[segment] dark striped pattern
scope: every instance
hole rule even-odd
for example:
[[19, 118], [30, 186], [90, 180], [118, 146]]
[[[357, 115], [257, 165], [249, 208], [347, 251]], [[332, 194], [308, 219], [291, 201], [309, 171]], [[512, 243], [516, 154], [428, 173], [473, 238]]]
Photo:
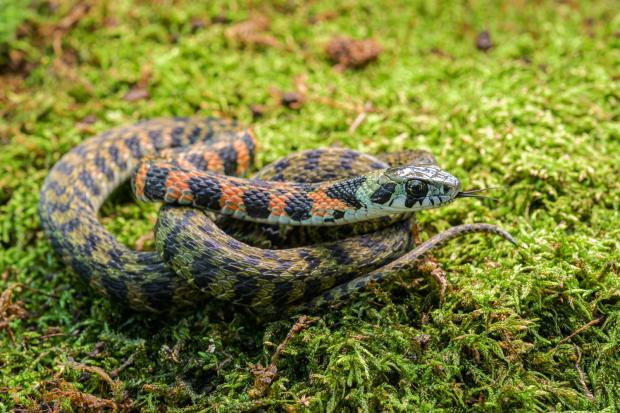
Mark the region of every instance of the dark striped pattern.
[[189, 187], [194, 194], [194, 202], [198, 205], [208, 209], [216, 211], [220, 209], [220, 201], [222, 194], [222, 190], [219, 182], [215, 179], [204, 179], [190, 178], [188, 182]]
[[326, 195], [332, 198], [345, 202], [349, 206], [356, 209], [362, 207], [362, 205], [356, 197], [355, 194], [358, 188], [365, 182], [366, 178], [364, 177], [358, 177], [348, 180], [339, 182], [329, 187], [325, 191]]

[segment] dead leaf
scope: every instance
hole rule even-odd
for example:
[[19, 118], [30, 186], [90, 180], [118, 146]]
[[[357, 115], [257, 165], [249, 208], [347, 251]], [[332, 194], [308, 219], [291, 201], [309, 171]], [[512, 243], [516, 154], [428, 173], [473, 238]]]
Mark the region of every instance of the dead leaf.
[[256, 15], [247, 20], [236, 24], [235, 24], [226, 30], [225, 34], [227, 38], [244, 46], [254, 46], [277, 47], [281, 47], [281, 46], [277, 39], [268, 33], [271, 23], [267, 17], [262, 15]]
[[369, 39], [357, 40], [346, 37], [337, 36], [331, 39], [327, 44], [325, 50], [330, 60], [336, 63], [338, 69], [355, 68], [360, 68], [377, 59], [380, 54], [383, 50], [382, 46], [374, 39]]

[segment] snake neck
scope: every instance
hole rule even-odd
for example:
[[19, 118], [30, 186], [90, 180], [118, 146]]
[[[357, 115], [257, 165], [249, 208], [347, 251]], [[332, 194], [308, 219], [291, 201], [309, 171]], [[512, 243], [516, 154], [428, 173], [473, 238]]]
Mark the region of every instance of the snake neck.
[[[204, 171], [180, 168], [176, 163], [157, 160], [142, 163], [132, 174], [132, 186], [138, 200], [161, 202], [174, 205], [188, 205], [252, 222], [289, 225], [339, 225], [359, 222], [397, 213], [407, 212], [393, 206], [399, 187], [387, 178], [386, 170], [376, 170], [352, 178], [316, 183], [298, 183], [251, 180]], [[441, 204], [438, 200], [436, 205], [419, 203], [419, 209], [427, 209]]]
[[347, 179], [320, 183], [297, 183], [250, 180], [203, 171], [182, 169], [175, 164], [158, 161], [143, 162], [132, 175], [132, 186], [138, 200], [161, 202], [176, 205], [188, 205], [245, 220], [260, 223], [298, 225], [334, 225], [350, 223], [372, 218], [372, 209], [362, 202], [364, 196], [358, 196], [373, 190], [371, 186], [380, 170], [365, 175]]

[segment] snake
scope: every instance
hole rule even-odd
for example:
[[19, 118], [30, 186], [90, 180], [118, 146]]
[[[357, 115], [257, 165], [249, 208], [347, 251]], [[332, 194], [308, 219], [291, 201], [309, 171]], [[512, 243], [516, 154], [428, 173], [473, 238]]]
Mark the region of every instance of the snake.
[[[42, 229], [57, 255], [90, 287], [111, 300], [139, 311], [162, 312], [181, 307], [193, 307], [210, 299], [265, 311], [312, 310], [342, 301], [371, 285], [412, 270], [428, 252], [465, 233], [480, 232], [496, 234], [516, 245], [511, 235], [497, 226], [483, 223], [457, 225], [416, 246], [411, 230], [417, 211], [445, 206], [458, 198], [475, 197], [475, 191], [462, 191], [459, 179], [437, 165], [435, 158], [428, 151], [404, 151], [379, 157], [344, 148], [331, 147], [294, 153], [263, 168], [252, 178], [244, 177], [255, 162], [259, 144], [252, 129], [233, 120], [210, 117], [177, 117], [153, 119], [113, 128], [88, 139], [62, 156], [49, 172], [40, 191], [39, 214]], [[155, 251], [136, 251], [123, 244], [99, 222], [98, 211], [109, 195], [128, 180], [137, 200], [162, 203], [155, 229]]]

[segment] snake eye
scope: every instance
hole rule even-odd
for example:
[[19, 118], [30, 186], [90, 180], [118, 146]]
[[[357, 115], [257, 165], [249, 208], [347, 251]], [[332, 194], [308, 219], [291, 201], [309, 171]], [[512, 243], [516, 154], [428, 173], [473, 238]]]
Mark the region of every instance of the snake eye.
[[428, 190], [428, 186], [425, 182], [418, 180], [411, 180], [406, 183], [406, 190], [409, 195], [416, 198], [421, 198], [426, 196]]

